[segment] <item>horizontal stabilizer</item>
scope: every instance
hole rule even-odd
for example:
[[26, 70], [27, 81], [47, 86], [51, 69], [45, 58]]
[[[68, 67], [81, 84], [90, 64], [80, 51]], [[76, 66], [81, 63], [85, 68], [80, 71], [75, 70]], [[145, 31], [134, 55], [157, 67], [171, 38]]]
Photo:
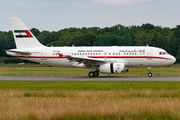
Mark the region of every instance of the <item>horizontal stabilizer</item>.
[[19, 54], [31, 54], [31, 52], [21, 50], [17, 49], [11, 49], [9, 50], [4, 50], [7, 52], [11, 52]]

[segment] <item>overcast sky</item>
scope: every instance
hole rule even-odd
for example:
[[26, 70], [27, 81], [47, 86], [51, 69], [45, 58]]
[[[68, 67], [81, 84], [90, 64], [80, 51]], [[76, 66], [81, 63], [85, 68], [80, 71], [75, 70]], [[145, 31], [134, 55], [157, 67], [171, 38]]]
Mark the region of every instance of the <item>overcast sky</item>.
[[150, 23], [156, 26], [168, 27], [172, 28], [177, 26], [175, 25], [180, 25], [180, 0], [0, 0], [0, 31], [7, 31], [11, 30], [9, 19], [11, 17], [19, 17], [26, 25], [29, 29], [36, 28], [40, 30], [57, 31], [66, 28], [75, 27], [79, 28], [86, 27], [102, 27], [100, 28], [115, 26], [113, 25], [121, 24], [126, 26], [137, 25], [141, 25], [144, 23]]

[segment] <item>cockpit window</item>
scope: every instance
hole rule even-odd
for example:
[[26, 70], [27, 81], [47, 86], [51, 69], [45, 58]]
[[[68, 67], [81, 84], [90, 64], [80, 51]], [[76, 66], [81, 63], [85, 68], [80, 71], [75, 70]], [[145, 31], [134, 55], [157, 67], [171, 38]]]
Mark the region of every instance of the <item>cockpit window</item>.
[[159, 52], [159, 55], [165, 55], [169, 53], [166, 52]]

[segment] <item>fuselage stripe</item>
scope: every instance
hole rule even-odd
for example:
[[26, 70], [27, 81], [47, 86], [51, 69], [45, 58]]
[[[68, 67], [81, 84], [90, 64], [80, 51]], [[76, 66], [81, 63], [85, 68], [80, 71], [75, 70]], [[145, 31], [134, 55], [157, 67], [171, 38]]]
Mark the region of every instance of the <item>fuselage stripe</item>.
[[[108, 58], [109, 59], [113, 58], [114, 59], [122, 59], [137, 58], [146, 58], [149, 59], [147, 58], [156, 59], [160, 59], [173, 60], [173, 59], [162, 57], [156, 57], [152, 56], [154, 57], [146, 56], [88, 56], [88, 58], [95, 58], [100, 59], [98, 58], [104, 59]], [[15, 56], [13, 57], [26, 58], [42, 58], [53, 59], [57, 59], [68, 58], [70, 57], [58, 57], [60, 56], [56, 57], [48, 56], [47, 57], [41, 56]]]

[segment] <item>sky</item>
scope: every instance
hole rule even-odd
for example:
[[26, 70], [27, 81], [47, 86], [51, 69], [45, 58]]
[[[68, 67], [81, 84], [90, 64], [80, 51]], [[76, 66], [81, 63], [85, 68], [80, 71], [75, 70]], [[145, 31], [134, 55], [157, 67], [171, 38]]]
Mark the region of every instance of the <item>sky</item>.
[[149, 23], [157, 26], [173, 28], [180, 24], [180, 0], [0, 0], [0, 31], [7, 31], [11, 30], [9, 19], [11, 17], [19, 17], [25, 24], [29, 29], [33, 28], [37, 28], [41, 31], [45, 30], [52, 31], [57, 31], [66, 28], [74, 27], [78, 28], [87, 27], [87, 28], [92, 27], [101, 27], [99, 28], [110, 27], [119, 24], [126, 26], [133, 26], [131, 25], [141, 26], [142, 24]]

